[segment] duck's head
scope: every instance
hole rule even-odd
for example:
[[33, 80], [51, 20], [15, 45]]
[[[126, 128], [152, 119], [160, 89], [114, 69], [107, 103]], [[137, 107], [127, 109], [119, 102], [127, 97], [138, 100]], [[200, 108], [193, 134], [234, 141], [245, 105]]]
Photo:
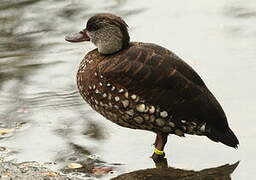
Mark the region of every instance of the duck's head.
[[66, 40], [70, 42], [74, 42], [91, 41], [98, 49], [99, 53], [104, 54], [112, 54], [121, 50], [129, 46], [129, 42], [130, 40], [128, 32], [128, 27], [126, 23], [125, 23], [123, 19], [115, 15], [106, 13], [102, 13], [91, 17], [88, 21], [85, 29], [84, 29], [78, 33], [73, 34], [66, 36]]

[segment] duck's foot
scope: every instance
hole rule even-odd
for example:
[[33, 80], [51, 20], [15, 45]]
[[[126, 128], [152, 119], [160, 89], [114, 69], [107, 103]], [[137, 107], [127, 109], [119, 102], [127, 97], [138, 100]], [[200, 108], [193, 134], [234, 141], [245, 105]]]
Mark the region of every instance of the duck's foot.
[[156, 139], [154, 145], [155, 145], [155, 149], [153, 155], [151, 157], [153, 160], [156, 166], [156, 168], [167, 168], [168, 166], [167, 159], [165, 158], [164, 147], [167, 141], [168, 134], [161, 133], [157, 133]]
[[168, 163], [166, 158], [164, 158], [165, 156], [164, 151], [163, 154], [158, 154], [154, 152], [152, 156], [151, 157], [153, 160], [155, 164], [156, 168], [166, 168], [168, 167]]

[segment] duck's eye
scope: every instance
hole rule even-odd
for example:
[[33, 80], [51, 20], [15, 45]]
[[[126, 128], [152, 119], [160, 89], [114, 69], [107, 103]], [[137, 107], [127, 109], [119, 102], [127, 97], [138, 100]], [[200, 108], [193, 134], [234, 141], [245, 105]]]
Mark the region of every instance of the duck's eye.
[[90, 24], [87, 26], [87, 30], [90, 31], [95, 31], [99, 29], [99, 27], [95, 24]]

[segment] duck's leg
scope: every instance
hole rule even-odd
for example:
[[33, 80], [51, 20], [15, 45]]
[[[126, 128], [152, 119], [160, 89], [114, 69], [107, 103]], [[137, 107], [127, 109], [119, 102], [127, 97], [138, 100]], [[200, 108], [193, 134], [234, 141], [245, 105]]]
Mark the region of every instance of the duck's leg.
[[164, 147], [167, 142], [167, 140], [168, 134], [162, 133], [157, 133], [156, 139], [154, 145], [155, 145], [155, 149], [153, 154], [152, 157], [152, 158], [155, 163], [157, 167], [163, 167], [168, 166], [167, 163], [167, 161], [165, 157], [164, 159], [165, 154], [164, 151]]

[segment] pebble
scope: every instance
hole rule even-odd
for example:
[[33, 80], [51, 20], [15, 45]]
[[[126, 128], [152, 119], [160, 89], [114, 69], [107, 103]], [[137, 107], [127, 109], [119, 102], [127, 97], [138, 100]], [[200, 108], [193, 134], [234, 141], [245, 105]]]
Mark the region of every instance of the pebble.
[[82, 168], [83, 166], [81, 164], [77, 163], [70, 163], [68, 166], [68, 168], [73, 169]]

